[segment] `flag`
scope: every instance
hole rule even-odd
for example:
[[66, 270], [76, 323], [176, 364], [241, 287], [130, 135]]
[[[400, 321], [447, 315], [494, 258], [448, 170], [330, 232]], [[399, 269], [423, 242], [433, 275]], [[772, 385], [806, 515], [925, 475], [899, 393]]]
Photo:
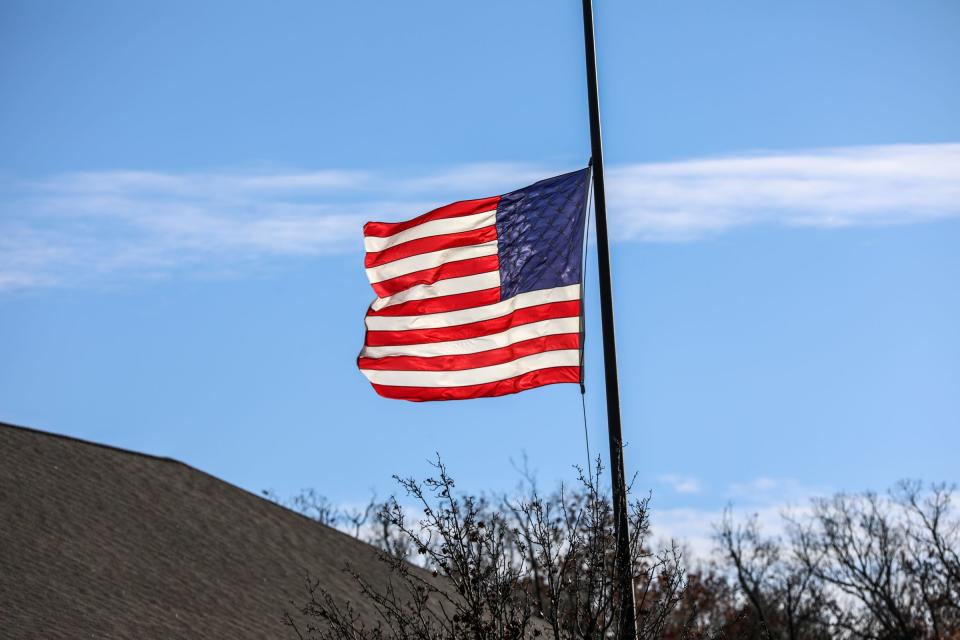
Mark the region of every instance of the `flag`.
[[364, 227], [366, 273], [377, 296], [367, 311], [365, 344], [357, 360], [360, 369], [380, 396], [415, 401], [450, 400], [504, 395], [554, 383], [580, 383], [582, 378], [582, 256], [590, 170], [584, 169], [544, 180], [528, 187], [499, 196], [456, 202], [401, 223], [368, 222]]

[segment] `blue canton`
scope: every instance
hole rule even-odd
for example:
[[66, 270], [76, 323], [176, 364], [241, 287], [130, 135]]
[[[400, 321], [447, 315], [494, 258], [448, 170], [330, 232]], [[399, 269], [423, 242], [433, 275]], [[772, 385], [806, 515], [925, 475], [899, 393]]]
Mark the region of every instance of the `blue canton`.
[[521, 293], [570, 285], [580, 283], [585, 222], [586, 201], [588, 193], [590, 170], [584, 169], [545, 180], [502, 196], [497, 211], [497, 228], [502, 301]]

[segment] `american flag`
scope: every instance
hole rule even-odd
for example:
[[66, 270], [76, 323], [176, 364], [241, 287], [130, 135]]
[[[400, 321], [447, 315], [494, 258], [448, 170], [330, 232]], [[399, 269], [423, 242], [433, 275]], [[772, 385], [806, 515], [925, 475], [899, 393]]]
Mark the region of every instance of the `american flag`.
[[581, 279], [585, 218], [590, 172], [589, 168], [546, 179], [528, 187], [499, 196], [453, 203], [400, 223], [368, 222], [364, 227], [366, 272], [377, 297], [367, 310], [365, 344], [358, 358], [358, 366], [380, 396], [415, 401], [450, 400], [504, 395], [554, 383], [580, 383], [582, 376], [582, 334]]

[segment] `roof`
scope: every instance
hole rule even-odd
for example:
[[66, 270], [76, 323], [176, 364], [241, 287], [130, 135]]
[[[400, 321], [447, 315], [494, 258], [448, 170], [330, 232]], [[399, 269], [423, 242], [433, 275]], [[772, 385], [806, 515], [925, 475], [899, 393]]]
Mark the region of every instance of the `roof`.
[[305, 599], [304, 577], [307, 570], [335, 595], [352, 601], [364, 618], [375, 614], [358, 594], [353, 579], [342, 571], [345, 561], [376, 584], [386, 582], [387, 571], [373, 547], [180, 462], [8, 424], [0, 423], [0, 628], [5, 638], [151, 638], [198, 637], [275, 638], [288, 636], [280, 618], [284, 609]]

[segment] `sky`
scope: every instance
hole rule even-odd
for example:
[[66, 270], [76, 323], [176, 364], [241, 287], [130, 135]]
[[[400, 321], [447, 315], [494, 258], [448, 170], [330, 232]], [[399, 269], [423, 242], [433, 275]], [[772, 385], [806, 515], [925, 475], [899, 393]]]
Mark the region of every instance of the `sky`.
[[[544, 486], [574, 479], [573, 466], [587, 461], [581, 399], [575, 385], [558, 385], [498, 399], [415, 405], [376, 397], [354, 365], [372, 292], [363, 273], [361, 227], [366, 220], [402, 221], [449, 201], [495, 195], [585, 165], [590, 154], [579, 2], [145, 2], [6, 1], [0, 5], [0, 420], [179, 459], [249, 490], [289, 495], [309, 486], [344, 505], [393, 492], [392, 474], [424, 476], [439, 452], [465, 491], [510, 491], [524, 455]], [[883, 490], [902, 478], [960, 481], [960, 53], [960, 5], [951, 0], [812, 2], [597, 0], [596, 17], [626, 464], [639, 494], [651, 489], [658, 532], [704, 539], [724, 506], [766, 514], [835, 491]], [[593, 454], [607, 453], [594, 266], [587, 280], [586, 434]]]

